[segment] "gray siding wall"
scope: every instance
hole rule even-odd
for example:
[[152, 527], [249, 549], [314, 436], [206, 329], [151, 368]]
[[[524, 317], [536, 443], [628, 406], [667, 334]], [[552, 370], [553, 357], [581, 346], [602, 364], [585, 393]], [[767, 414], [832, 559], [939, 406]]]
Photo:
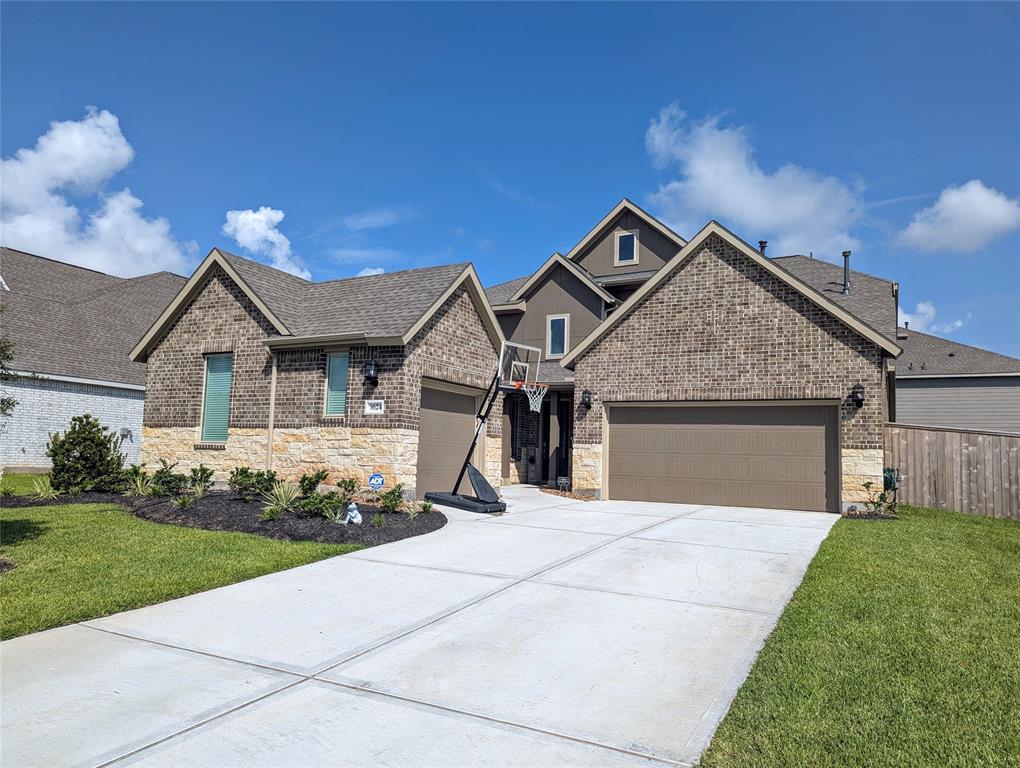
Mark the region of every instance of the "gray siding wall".
[[1011, 377], [940, 378], [922, 379], [905, 377], [896, 379], [896, 422], [905, 424], [1020, 433], [1020, 376]]
[[527, 311], [522, 315], [500, 315], [500, 321], [505, 337], [510, 341], [537, 347], [543, 350], [543, 360], [546, 347], [546, 321], [548, 315], [569, 314], [569, 340], [568, 351], [583, 339], [602, 321], [602, 299], [563, 266], [556, 266], [527, 298]]
[[137, 463], [139, 459], [144, 391], [42, 379], [25, 379], [4, 383], [4, 390], [19, 401], [12, 416], [0, 422], [0, 466], [13, 467], [47, 468], [51, 465], [45, 453], [50, 433], [66, 431], [72, 417], [88, 413], [94, 416], [104, 425], [119, 433], [122, 428], [130, 429], [130, 436], [123, 439], [122, 448], [127, 464]]
[[[679, 251], [679, 246], [648, 225], [636, 215], [625, 212], [610, 225], [605, 233], [591, 244], [586, 252], [576, 260], [579, 265], [595, 275], [623, 274], [632, 272], [658, 269]], [[615, 242], [615, 233], [619, 231], [633, 231], [638, 230], [639, 250], [638, 263], [627, 266], [614, 266]]]

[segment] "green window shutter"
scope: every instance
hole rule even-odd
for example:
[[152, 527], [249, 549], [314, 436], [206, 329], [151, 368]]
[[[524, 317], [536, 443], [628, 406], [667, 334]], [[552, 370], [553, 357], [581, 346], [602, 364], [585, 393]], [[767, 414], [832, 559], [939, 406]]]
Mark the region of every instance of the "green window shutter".
[[347, 352], [328, 355], [326, 410], [326, 415], [344, 415], [346, 411], [346, 406], [349, 360], [349, 355]]
[[202, 440], [210, 442], [223, 442], [227, 441], [232, 373], [232, 354], [207, 355], [202, 427]]

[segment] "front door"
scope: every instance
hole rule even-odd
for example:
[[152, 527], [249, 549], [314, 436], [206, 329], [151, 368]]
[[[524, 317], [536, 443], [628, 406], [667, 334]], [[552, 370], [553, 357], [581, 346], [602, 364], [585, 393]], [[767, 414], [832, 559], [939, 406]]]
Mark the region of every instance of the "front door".
[[570, 455], [572, 440], [573, 416], [572, 400], [561, 395], [558, 404], [559, 436], [559, 443], [557, 453], [557, 473], [555, 479], [559, 477], [570, 477]]

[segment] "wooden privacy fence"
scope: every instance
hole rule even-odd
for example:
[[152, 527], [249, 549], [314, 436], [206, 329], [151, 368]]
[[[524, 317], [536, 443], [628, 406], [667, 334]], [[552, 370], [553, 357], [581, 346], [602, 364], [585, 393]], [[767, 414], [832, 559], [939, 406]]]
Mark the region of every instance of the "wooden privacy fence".
[[890, 423], [885, 425], [885, 467], [899, 467], [901, 475], [898, 500], [912, 505], [949, 509], [967, 513], [1020, 520], [1020, 435]]

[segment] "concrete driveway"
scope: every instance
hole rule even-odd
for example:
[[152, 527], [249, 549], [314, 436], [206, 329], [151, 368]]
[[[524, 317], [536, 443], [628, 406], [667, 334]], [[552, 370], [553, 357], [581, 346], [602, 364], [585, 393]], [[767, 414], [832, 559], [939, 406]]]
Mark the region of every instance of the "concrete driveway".
[[105, 765], [186, 766], [626, 765], [693, 762], [706, 746], [757, 653], [836, 517], [819, 513], [623, 502], [576, 502], [521, 486], [504, 489], [511, 510], [497, 518], [449, 510], [450, 524], [436, 533], [359, 552], [162, 604], [2, 643], [2, 764], [13, 766]]

